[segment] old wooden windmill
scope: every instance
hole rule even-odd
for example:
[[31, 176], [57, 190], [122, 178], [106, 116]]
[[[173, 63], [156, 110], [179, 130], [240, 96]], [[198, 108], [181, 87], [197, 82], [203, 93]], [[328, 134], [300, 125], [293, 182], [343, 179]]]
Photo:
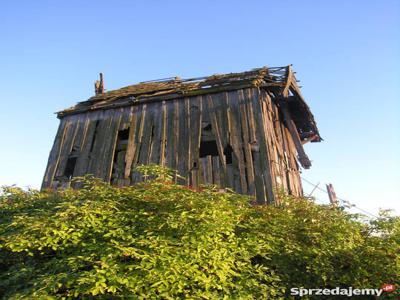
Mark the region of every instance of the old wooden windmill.
[[294, 195], [302, 195], [300, 167], [309, 168], [312, 164], [302, 148], [304, 143], [322, 141], [314, 118], [302, 96], [290, 66], [274, 68], [265, 67], [244, 72], [189, 79], [173, 78], [155, 81], [144, 82], [104, 93], [103, 79], [96, 83], [96, 96], [58, 113], [60, 124], [49, 158], [42, 188], [57, 188], [69, 186], [72, 177], [90, 174], [119, 186], [129, 185], [139, 181], [141, 177], [132, 171], [136, 165], [154, 163], [176, 169], [184, 178], [179, 183], [196, 187], [200, 184], [215, 184], [222, 187], [229, 187], [240, 193], [254, 195], [258, 203], [270, 203], [274, 201], [274, 193], [278, 188]]

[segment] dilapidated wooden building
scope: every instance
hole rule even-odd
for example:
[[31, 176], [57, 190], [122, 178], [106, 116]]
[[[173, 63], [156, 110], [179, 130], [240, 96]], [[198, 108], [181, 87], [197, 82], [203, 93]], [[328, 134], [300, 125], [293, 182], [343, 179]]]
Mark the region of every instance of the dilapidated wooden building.
[[304, 143], [321, 141], [314, 118], [302, 96], [291, 66], [274, 68], [265, 67], [244, 72], [189, 79], [174, 78], [144, 82], [104, 93], [102, 80], [96, 83], [96, 96], [58, 113], [60, 123], [50, 155], [41, 188], [53, 188], [68, 187], [73, 177], [91, 174], [117, 186], [130, 185], [142, 179], [133, 169], [137, 165], [154, 163], [176, 169], [183, 178], [179, 178], [179, 183], [196, 187], [200, 184], [213, 184], [223, 187], [228, 187], [240, 193], [253, 195], [259, 203], [270, 203], [274, 201], [275, 190], [282, 189], [293, 195], [302, 195], [300, 168], [309, 168], [312, 164], [302, 148]]

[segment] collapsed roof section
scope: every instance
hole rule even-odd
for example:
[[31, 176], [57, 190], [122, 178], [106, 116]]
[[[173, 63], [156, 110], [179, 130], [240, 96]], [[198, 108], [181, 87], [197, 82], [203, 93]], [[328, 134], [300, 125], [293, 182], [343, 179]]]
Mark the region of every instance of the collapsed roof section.
[[143, 82], [118, 89], [98, 94], [90, 98], [86, 101], [80, 102], [74, 106], [57, 113], [58, 118], [73, 114], [77, 114], [89, 111], [135, 105], [144, 103], [174, 99], [198, 95], [255, 87], [267, 90], [272, 98], [284, 102], [288, 109], [292, 119], [295, 124], [300, 140], [304, 143], [309, 141], [314, 142], [318, 142], [322, 140], [319, 133], [314, 117], [301, 94], [299, 86], [290, 65], [285, 67], [277, 67], [271, 68], [265, 67], [239, 73], [219, 74], [203, 77], [184, 79], [177, 77], [159, 80]]

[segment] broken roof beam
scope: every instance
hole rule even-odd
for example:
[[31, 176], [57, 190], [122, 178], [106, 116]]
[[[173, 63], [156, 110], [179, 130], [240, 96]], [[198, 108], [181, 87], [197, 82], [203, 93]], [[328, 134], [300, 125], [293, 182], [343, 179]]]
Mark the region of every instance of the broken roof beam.
[[297, 151], [298, 155], [298, 159], [300, 163], [303, 168], [308, 169], [311, 167], [311, 162], [306, 154], [304, 150], [303, 145], [301, 140], [296, 126], [292, 118], [287, 106], [286, 100], [283, 98], [279, 98], [278, 102], [282, 112], [284, 119], [284, 120], [291, 135]]

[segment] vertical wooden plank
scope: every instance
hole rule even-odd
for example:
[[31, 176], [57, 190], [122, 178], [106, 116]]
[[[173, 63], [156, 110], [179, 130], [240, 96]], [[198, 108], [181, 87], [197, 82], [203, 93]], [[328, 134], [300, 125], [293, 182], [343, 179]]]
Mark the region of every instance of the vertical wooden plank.
[[253, 161], [251, 151], [251, 140], [249, 134], [248, 121], [246, 109], [247, 103], [251, 100], [246, 97], [242, 90], [238, 91], [239, 95], [239, 107], [241, 120], [242, 132], [243, 146], [245, 158], [245, 164], [247, 177], [248, 189], [248, 194], [253, 195], [255, 194], [254, 176]]
[[175, 138], [174, 129], [175, 131], [174, 122], [174, 105], [173, 101], [169, 101], [168, 100], [166, 110], [167, 108], [167, 134], [166, 155], [166, 165], [170, 168], [174, 168], [175, 166], [175, 155], [174, 150]]
[[208, 178], [207, 167], [207, 158], [205, 157], [201, 157], [203, 158], [199, 158], [200, 164], [200, 172], [201, 170], [200, 176], [202, 178], [198, 181], [203, 184], [209, 184]]
[[66, 127], [67, 123], [68, 123], [66, 118], [64, 118], [60, 120], [60, 122], [55, 139], [54, 140], [53, 144], [49, 157], [46, 169], [41, 188], [42, 189], [50, 188], [52, 183], [58, 162], [62, 147], [63, 142], [65, 137]]
[[245, 89], [245, 93], [247, 101], [246, 102], [246, 110], [249, 127], [249, 135], [250, 143], [253, 144], [257, 144], [257, 138], [255, 129], [256, 127], [254, 117], [255, 115], [253, 109], [252, 101], [252, 97], [253, 97], [251, 89]]
[[102, 161], [101, 168], [99, 172], [102, 178], [108, 183], [111, 179], [112, 169], [117, 140], [119, 132], [121, 121], [124, 113], [122, 108], [113, 110], [113, 113], [111, 117], [111, 122], [109, 128], [107, 128], [106, 139], [105, 138], [104, 148], [102, 156]]
[[154, 121], [153, 124], [153, 132], [151, 146], [149, 161], [149, 163], [159, 164], [160, 160], [160, 151], [162, 140], [161, 136], [162, 134], [162, 102], [158, 102], [153, 104]]
[[299, 170], [299, 166], [297, 162], [297, 153], [296, 148], [292, 139], [291, 135], [286, 127], [284, 127], [285, 136], [288, 143], [288, 154], [289, 166], [290, 174], [291, 186], [293, 195], [300, 196], [302, 195], [302, 189], [300, 175]]
[[284, 186], [285, 190], [288, 194], [292, 194], [291, 180], [290, 175], [290, 169], [288, 153], [289, 154], [288, 146], [288, 142], [285, 135], [284, 130], [284, 126], [282, 122], [280, 122], [279, 127], [279, 131], [280, 139], [282, 142], [283, 157], [282, 162], [284, 181]]
[[132, 113], [130, 123], [130, 127], [128, 141], [127, 150], [125, 156], [125, 163], [124, 178], [127, 179], [130, 177], [131, 173], [132, 165], [136, 150], [137, 150], [137, 138], [136, 138], [139, 132], [140, 118], [137, 117], [141, 115], [139, 115], [138, 110], [142, 107], [140, 106], [134, 106], [132, 110]]
[[179, 163], [178, 150], [180, 146], [180, 140], [181, 128], [179, 128], [179, 120], [180, 116], [179, 111], [180, 103], [180, 99], [175, 99], [173, 100], [174, 110], [173, 129], [174, 137], [173, 151], [174, 163], [173, 169], [176, 170], [178, 169]]
[[98, 145], [99, 149], [97, 149], [96, 161], [94, 161], [93, 174], [98, 178], [105, 179], [105, 174], [103, 173], [104, 169], [104, 165], [109, 164], [109, 160], [107, 157], [107, 161], [104, 161], [105, 157], [105, 153], [108, 152], [108, 149], [111, 143], [111, 139], [115, 138], [115, 136], [111, 136], [110, 133], [113, 121], [114, 110], [109, 110], [105, 112], [105, 118], [103, 121], [103, 126], [101, 127], [102, 133], [98, 136], [101, 136], [101, 141], [100, 139]]
[[262, 174], [261, 163], [260, 155], [258, 150], [253, 150], [252, 153], [253, 162], [255, 174], [255, 189], [256, 199], [257, 203], [261, 204], [265, 204], [267, 202], [264, 182]]
[[149, 162], [149, 158], [151, 150], [152, 134], [154, 127], [154, 106], [150, 103], [147, 108], [145, 119], [143, 120], [144, 122], [143, 132], [139, 157], [138, 164], [141, 165], [147, 165]]
[[[273, 185], [271, 175], [271, 171], [269, 155], [267, 143], [265, 136], [266, 132], [264, 119], [262, 114], [261, 99], [258, 87], [251, 90], [252, 94], [252, 99], [255, 127], [256, 136], [258, 143], [257, 145], [259, 150], [258, 155], [259, 155], [258, 159], [260, 166], [260, 170], [261, 174], [256, 175], [258, 181], [262, 178], [264, 186], [266, 201], [269, 203], [274, 203]], [[258, 203], [263, 203], [264, 199], [263, 198], [257, 198]], [[256, 195], [261, 195], [262, 191], [256, 191]], [[254, 164], [256, 167], [257, 163], [255, 160]]]
[[71, 152], [73, 152], [73, 154], [78, 156], [80, 153], [82, 147], [82, 143], [84, 139], [84, 137], [87, 131], [88, 122], [86, 113], [84, 113], [78, 115], [77, 123], [74, 140], [71, 148]]
[[212, 94], [212, 105], [214, 113], [215, 113], [216, 121], [218, 125], [221, 142], [224, 148], [226, 147], [229, 141], [228, 140], [228, 134], [227, 110], [226, 103], [224, 93], [220, 92], [221, 93]]
[[279, 144], [276, 139], [276, 136], [274, 126], [274, 118], [273, 114], [270, 103], [271, 104], [269, 96], [267, 92], [263, 90], [264, 91], [260, 91], [260, 102], [262, 115], [264, 124], [265, 134], [266, 148], [268, 152], [269, 163], [270, 169], [270, 174], [272, 181], [272, 189], [276, 191], [278, 187], [277, 183], [281, 181], [279, 170], [280, 164], [279, 156], [277, 150], [279, 148]]
[[165, 99], [162, 103], [162, 132], [161, 136], [160, 157], [160, 164], [161, 166], [165, 166], [166, 154], [167, 133], [167, 108]]
[[190, 128], [188, 116], [186, 112], [186, 107], [188, 106], [189, 98], [184, 98], [176, 101], [179, 103], [179, 107], [177, 109], [179, 118], [178, 119], [179, 140], [177, 140], [178, 150], [177, 148], [178, 160], [177, 169], [179, 174], [187, 179], [185, 179], [178, 178], [178, 183], [183, 184], [188, 184], [187, 180], [189, 174], [188, 173], [189, 168], [188, 165], [189, 161], [188, 152], [190, 148], [189, 136]]
[[207, 182], [209, 184], [213, 184], [213, 170], [212, 161], [212, 157], [213, 156], [210, 155], [206, 156], [206, 162], [207, 172], [206, 170]]
[[125, 107], [121, 108], [121, 119], [119, 127], [119, 130], [125, 130], [130, 128], [131, 124], [131, 120], [133, 113], [134, 109], [136, 109], [136, 106], [133, 106], [129, 107]]
[[110, 123], [110, 111], [102, 111], [99, 116], [98, 123], [96, 130], [96, 135], [95, 133], [93, 144], [91, 148], [90, 157], [87, 173], [97, 177], [101, 176], [98, 173], [101, 156], [103, 149], [103, 145], [106, 133], [106, 129], [107, 129]]
[[67, 164], [68, 156], [70, 155], [75, 136], [77, 126], [77, 122], [78, 116], [76, 115], [71, 115], [73, 116], [68, 116], [66, 132], [65, 133], [65, 137], [63, 141], [63, 143], [61, 147], [61, 151], [56, 169], [55, 176], [54, 180], [55, 179], [59, 181], [68, 181], [68, 179], [63, 177], [64, 176], [64, 172]]
[[219, 157], [214, 156], [213, 158], [212, 156], [212, 161], [213, 179], [213, 183], [218, 186], [221, 186], [221, 174], [220, 161]]
[[216, 139], [216, 141], [220, 162], [221, 160], [222, 170], [224, 173], [225, 176], [226, 174], [226, 162], [224, 152], [224, 147], [221, 136], [220, 131], [220, 126], [219, 126], [216, 114], [215, 108], [212, 97], [208, 94], [207, 101], [210, 117], [212, 128], [212, 130]]
[[88, 170], [88, 168], [90, 157], [90, 153], [92, 149], [95, 137], [96, 133], [97, 134], [99, 122], [98, 117], [99, 119], [99, 112], [98, 111], [94, 112], [90, 112], [86, 114], [87, 129], [82, 142], [81, 145], [80, 153], [77, 159], [76, 167], [74, 173], [74, 177], [78, 176], [82, 176], [86, 174]]
[[[137, 111], [137, 124], [134, 144], [135, 150], [133, 156], [132, 165], [131, 169], [133, 169], [138, 165], [139, 161], [139, 156], [142, 144], [143, 135], [145, 124], [147, 112], [148, 108], [147, 109], [147, 104], [143, 104]], [[138, 182], [141, 178], [140, 174], [136, 172], [131, 172], [131, 182], [133, 183]]]
[[234, 177], [233, 166], [232, 164], [228, 164], [227, 167], [227, 186], [232, 189], [235, 189]]
[[230, 109], [228, 113], [230, 115], [229, 120], [231, 123], [229, 127], [231, 131], [230, 138], [230, 143], [232, 147], [234, 154], [233, 164], [234, 170], [234, 176], [237, 169], [238, 173], [235, 177], [238, 177], [238, 181], [240, 182], [240, 191], [237, 186], [237, 192], [245, 194], [247, 193], [247, 182], [243, 150], [243, 144], [241, 134], [241, 126], [239, 108], [239, 99], [237, 91], [229, 91], [228, 94], [228, 101]]
[[198, 187], [200, 179], [200, 171], [199, 152], [201, 139], [202, 109], [202, 98], [199, 96], [195, 97], [191, 97], [190, 100], [190, 113], [189, 111], [190, 117], [190, 127], [191, 131], [190, 134], [190, 157], [191, 155], [190, 162], [191, 162], [189, 166], [191, 170], [191, 181], [190, 185], [194, 187]]

